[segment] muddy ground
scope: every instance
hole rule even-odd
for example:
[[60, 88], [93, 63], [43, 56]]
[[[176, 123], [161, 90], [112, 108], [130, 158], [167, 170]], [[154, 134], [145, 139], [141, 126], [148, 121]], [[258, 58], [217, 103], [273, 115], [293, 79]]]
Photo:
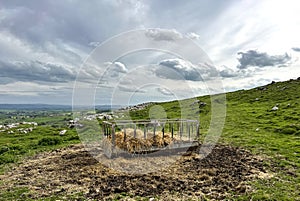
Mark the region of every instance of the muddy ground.
[[[228, 196], [231, 191], [238, 195], [246, 193], [253, 190], [247, 183], [257, 177], [264, 177], [268, 175], [265, 170], [262, 164], [263, 160], [250, 154], [250, 152], [234, 147], [221, 145], [217, 145], [208, 156], [202, 159], [199, 156], [199, 148], [189, 155], [180, 157], [176, 162], [157, 171], [144, 174], [132, 173], [124, 172], [109, 168], [98, 161], [87, 152], [82, 145], [76, 145], [46, 153], [42, 153], [24, 161], [19, 165], [13, 168], [2, 177], [1, 191], [14, 187], [26, 187], [30, 189], [30, 197], [34, 199], [58, 195], [63, 196], [81, 192], [85, 199], [108, 200], [120, 194], [129, 197], [141, 196], [142, 197], [159, 197], [163, 200], [175, 200], [207, 198], [220, 200]], [[163, 158], [155, 157], [151, 159], [158, 162], [163, 162]], [[119, 159], [124, 161], [133, 159]]]

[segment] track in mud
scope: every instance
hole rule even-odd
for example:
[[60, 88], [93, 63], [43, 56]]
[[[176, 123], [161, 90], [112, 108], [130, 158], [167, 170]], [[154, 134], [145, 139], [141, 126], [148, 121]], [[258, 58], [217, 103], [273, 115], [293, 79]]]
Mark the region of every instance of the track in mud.
[[255, 177], [266, 174], [262, 164], [262, 159], [256, 158], [247, 151], [234, 147], [221, 145], [217, 145], [207, 157], [200, 159], [197, 155], [197, 150], [190, 155], [181, 157], [177, 162], [159, 171], [145, 174], [131, 174], [116, 171], [105, 166], [100, 163], [87, 152], [82, 145], [75, 145], [70, 147], [58, 150], [48, 153], [41, 153], [27, 160], [4, 175], [3, 179], [5, 186], [0, 188], [9, 188], [18, 186], [30, 188], [31, 192], [30, 197], [35, 199], [54, 195], [61, 195], [72, 194], [78, 192], [82, 192], [85, 198], [101, 200], [110, 198], [117, 194], [125, 192], [130, 195], [135, 196], [149, 197], [160, 196], [184, 195], [188, 197], [200, 197], [205, 196], [214, 199], [223, 199], [232, 191], [238, 194], [242, 194], [250, 190], [246, 183]]

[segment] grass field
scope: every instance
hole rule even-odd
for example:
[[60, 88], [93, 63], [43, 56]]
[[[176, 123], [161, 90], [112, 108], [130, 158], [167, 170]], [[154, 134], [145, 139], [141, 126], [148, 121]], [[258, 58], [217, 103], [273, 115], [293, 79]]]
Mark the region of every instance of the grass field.
[[[39, 124], [35, 126], [32, 131], [26, 134], [22, 133], [17, 129], [33, 127], [29, 125], [20, 125], [16, 128], [12, 128], [6, 131], [0, 132], [0, 172], [2, 172], [9, 167], [12, 163], [16, 163], [25, 156], [33, 155], [39, 152], [50, 150], [61, 147], [80, 142], [77, 134], [75, 129], [68, 129], [67, 126], [69, 117], [65, 117], [64, 112], [40, 112], [38, 115], [37, 112], [20, 112], [22, 114], [26, 114], [25, 117], [20, 118], [17, 111], [2, 111], [2, 114], [8, 112], [10, 117], [13, 113], [17, 118], [9, 119], [1, 119], [2, 123], [14, 123], [26, 121], [33, 121]], [[59, 135], [59, 132], [65, 129], [69, 131], [64, 135]], [[34, 113], [34, 117], [32, 114]], [[7, 133], [10, 131], [11, 133]]]
[[[226, 114], [225, 125], [219, 141], [220, 144], [227, 144], [242, 147], [263, 158], [265, 167], [275, 174], [270, 179], [258, 179], [250, 183], [254, 190], [249, 193], [238, 196], [234, 199], [241, 200], [300, 200], [300, 99], [300, 80], [289, 80], [291, 81], [272, 83], [266, 86], [248, 90], [242, 90], [226, 94]], [[25, 119], [38, 122], [41, 125], [28, 134], [20, 134], [16, 132], [13, 135], [6, 132], [0, 132], [0, 169], [2, 173], [16, 163], [22, 158], [43, 151], [54, 149], [72, 144], [79, 143], [79, 139], [74, 129], [69, 129], [66, 126], [66, 122], [71, 117], [60, 114], [56, 116], [45, 116]], [[191, 100], [177, 101], [162, 103], [158, 103], [137, 111], [130, 111], [131, 118], [136, 119], [148, 119], [152, 106], [158, 106], [157, 109], [161, 108], [165, 111], [167, 118], [181, 118], [181, 111], [183, 107], [189, 113], [200, 115], [202, 140], [207, 133], [210, 125], [211, 103], [212, 98], [208, 96], [203, 97], [196, 97], [201, 102], [207, 103], [194, 110], [191, 106], [195, 99]], [[17, 200], [19, 196], [27, 192], [29, 189], [13, 189], [9, 192], [0, 192], [0, 197], [5, 200]], [[60, 136], [58, 132], [63, 129], [69, 130], [65, 135]], [[77, 195], [67, 199], [76, 199], [81, 197], [81, 195]], [[276, 111], [271, 109], [275, 106], [279, 107]], [[49, 198], [49, 200], [54, 200], [59, 198]]]
[[[279, 173], [270, 180], [258, 180], [252, 184], [256, 191], [250, 195], [241, 196], [240, 199], [249, 200], [249, 199], [260, 200], [300, 200], [300, 103], [300, 80], [289, 80], [291, 81], [273, 83], [265, 86], [249, 90], [242, 90], [226, 94], [226, 122], [219, 143], [228, 144], [243, 147], [253, 152], [267, 158], [265, 162], [269, 169]], [[210, 113], [211, 97], [205, 96], [197, 99], [208, 104], [200, 109], [201, 133], [203, 138], [206, 134], [209, 128], [210, 122]], [[164, 108], [167, 114], [168, 118], [180, 118], [180, 113], [175, 111], [180, 111], [179, 101], [164, 103], [156, 103]], [[136, 111], [132, 112], [131, 116], [141, 118], [148, 118], [149, 107], [141, 111]], [[190, 100], [184, 100], [186, 101], [186, 105], [191, 104]], [[271, 110], [277, 104], [278, 110]]]

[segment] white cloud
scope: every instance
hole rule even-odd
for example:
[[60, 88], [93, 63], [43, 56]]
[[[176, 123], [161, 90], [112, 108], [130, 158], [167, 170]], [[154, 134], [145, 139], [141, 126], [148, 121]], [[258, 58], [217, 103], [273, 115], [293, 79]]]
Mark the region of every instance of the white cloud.
[[120, 91], [127, 92], [142, 93], [146, 93], [147, 92], [146, 90], [141, 88], [140, 86], [139, 88], [139, 81], [135, 79], [135, 77], [130, 76], [126, 75], [128, 76], [124, 77], [123, 78], [117, 85], [117, 87]]
[[90, 41], [89, 46], [96, 47], [100, 45], [102, 43], [94, 41], [92, 42], [91, 43]]
[[57, 86], [54, 84], [50, 86], [46, 83], [45, 84], [28, 82], [17, 81], [19, 82], [5, 84], [1, 86], [0, 94], [2, 95], [6, 95], [8, 94], [20, 96], [24, 95], [29, 96], [37, 96], [41, 93], [49, 93], [57, 95], [61, 93], [62, 92], [67, 93], [65, 92], [70, 91], [71, 87], [66, 84], [61, 84]]
[[133, 85], [133, 81], [131, 79], [127, 78], [122, 80], [118, 83], [121, 85]]
[[128, 72], [128, 70], [125, 65], [126, 64], [124, 64], [120, 62], [114, 62], [115, 66], [115, 70], [114, 68], [115, 71], [120, 73], [124, 73]]
[[140, 89], [132, 85], [130, 86], [123, 85], [119, 85], [118, 88], [120, 91], [127, 92], [141, 93], [145, 93], [148, 91], [141, 89]]
[[163, 41], [175, 41], [182, 38], [183, 37], [181, 33], [180, 33], [174, 29], [168, 30], [170, 29], [160, 29], [156, 28], [158, 29], [150, 29], [144, 34], [148, 37], [154, 39], [152, 40]]
[[158, 92], [159, 92], [164, 95], [169, 96], [173, 96], [174, 95], [169, 89], [161, 87], [157, 87], [159, 88], [156, 88]]
[[197, 34], [193, 32], [189, 32], [191, 33], [187, 33], [186, 36], [191, 39], [198, 40], [200, 39], [200, 35]]

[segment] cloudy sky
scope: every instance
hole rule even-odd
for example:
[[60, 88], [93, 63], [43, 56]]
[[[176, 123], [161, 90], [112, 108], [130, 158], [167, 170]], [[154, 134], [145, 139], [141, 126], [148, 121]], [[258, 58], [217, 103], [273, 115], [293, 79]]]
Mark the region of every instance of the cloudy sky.
[[[154, 0], [150, 1], [126, 0], [92, 0], [88, 1], [70, 0], [61, 1], [39, 0], [18, 1], [14, 0], [1, 0], [0, 5], [0, 103], [26, 103], [69, 104], [90, 104], [94, 101], [98, 104], [132, 104], [149, 101], [162, 101], [234, 90], [251, 88], [275, 81], [281, 81], [300, 77], [300, 39], [300, 3], [296, 1], [237, 1], [230, 0], [226, 1], [216, 0], [208, 1]], [[213, 89], [213, 82], [217, 82], [219, 90]], [[135, 51], [130, 51], [129, 45], [135, 46]], [[173, 46], [172, 51], [163, 51]], [[144, 30], [137, 33], [131, 30]], [[129, 50], [126, 54], [120, 50]], [[150, 47], [154, 49], [142, 49]]]

